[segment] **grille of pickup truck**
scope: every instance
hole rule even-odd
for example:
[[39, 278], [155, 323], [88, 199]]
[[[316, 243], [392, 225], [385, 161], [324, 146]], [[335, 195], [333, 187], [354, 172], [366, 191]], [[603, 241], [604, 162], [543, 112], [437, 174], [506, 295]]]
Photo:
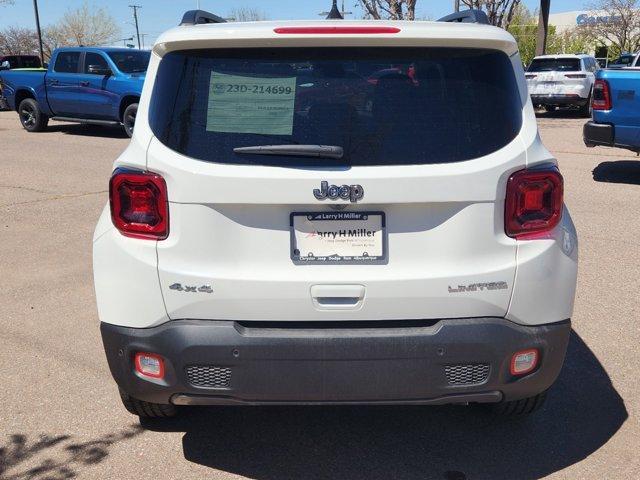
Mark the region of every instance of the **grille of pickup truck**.
[[454, 365], [447, 365], [444, 369], [447, 380], [450, 385], [469, 385], [480, 384], [486, 381], [488, 378], [490, 370], [490, 365], [486, 364], [458, 364]]
[[224, 367], [201, 365], [192, 365], [186, 367], [186, 372], [189, 383], [193, 386], [201, 388], [210, 388], [215, 389], [228, 388], [230, 384], [231, 374], [231, 369]]

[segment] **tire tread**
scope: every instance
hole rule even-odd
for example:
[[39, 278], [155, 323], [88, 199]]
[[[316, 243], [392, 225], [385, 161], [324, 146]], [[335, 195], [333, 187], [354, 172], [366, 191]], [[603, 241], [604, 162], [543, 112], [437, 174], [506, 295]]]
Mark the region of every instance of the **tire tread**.
[[544, 403], [547, 395], [547, 391], [546, 391], [534, 396], [522, 399], [510, 401], [504, 401], [490, 406], [492, 412], [498, 415], [507, 416], [519, 416], [531, 414], [540, 409]]
[[175, 416], [177, 412], [176, 406], [169, 404], [158, 404], [135, 399], [120, 389], [120, 396], [125, 409], [131, 413], [140, 417], [147, 418], [167, 418]]

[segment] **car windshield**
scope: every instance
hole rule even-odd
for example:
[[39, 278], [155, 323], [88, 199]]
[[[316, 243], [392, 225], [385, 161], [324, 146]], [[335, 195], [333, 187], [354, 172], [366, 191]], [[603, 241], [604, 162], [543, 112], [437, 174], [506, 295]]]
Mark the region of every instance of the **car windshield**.
[[503, 52], [478, 49], [429, 48], [280, 48], [185, 51], [169, 53], [161, 61], [155, 82], [149, 116], [150, 125], [160, 141], [172, 149], [196, 159], [222, 163], [274, 165], [296, 167], [311, 165], [332, 166], [423, 164], [455, 162], [480, 157], [500, 149], [514, 139], [522, 126], [521, 101], [510, 59]]
[[577, 58], [560, 58], [556, 59], [552, 58], [545, 58], [543, 59], [534, 59], [529, 67], [528, 71], [531, 72], [558, 71], [581, 71], [580, 60]]
[[108, 55], [122, 73], [135, 73], [146, 72], [150, 58], [150, 51], [133, 51], [128, 51], [108, 52]]

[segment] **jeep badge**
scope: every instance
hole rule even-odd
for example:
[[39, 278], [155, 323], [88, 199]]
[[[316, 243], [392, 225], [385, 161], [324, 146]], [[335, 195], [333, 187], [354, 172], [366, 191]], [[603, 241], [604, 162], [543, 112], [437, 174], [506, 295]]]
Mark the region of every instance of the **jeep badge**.
[[344, 185], [340, 186], [334, 185], [329, 186], [328, 181], [321, 181], [321, 188], [312, 190], [316, 199], [320, 200], [324, 200], [328, 198], [334, 200], [340, 198], [345, 200], [349, 199], [351, 203], [355, 203], [364, 197], [364, 190], [362, 186], [358, 184], [352, 185]]

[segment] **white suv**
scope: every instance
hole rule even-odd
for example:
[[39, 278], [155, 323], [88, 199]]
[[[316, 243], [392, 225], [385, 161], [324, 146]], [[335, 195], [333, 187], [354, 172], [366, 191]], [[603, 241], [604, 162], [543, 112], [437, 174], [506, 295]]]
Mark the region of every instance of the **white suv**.
[[535, 57], [527, 69], [526, 76], [528, 88], [534, 105], [539, 105], [551, 110], [561, 106], [576, 106], [584, 116], [591, 117], [591, 97], [595, 80], [595, 73], [599, 68], [599, 64], [594, 57], [582, 54], [577, 55], [564, 54], [560, 55], [548, 55]]
[[216, 18], [199, 13], [194, 20], [161, 35], [154, 47], [131, 144], [115, 163], [110, 183], [110, 202], [99, 219], [94, 238], [94, 274], [101, 331], [109, 365], [127, 409], [141, 416], [170, 416], [182, 405], [395, 403], [400, 404], [488, 403], [501, 412], [527, 413], [536, 409], [561, 370], [569, 337], [577, 270], [577, 235], [563, 200], [563, 181], [554, 158], [541, 144], [516, 42], [505, 30], [477, 23], [435, 22], [321, 21], [196, 24]]

